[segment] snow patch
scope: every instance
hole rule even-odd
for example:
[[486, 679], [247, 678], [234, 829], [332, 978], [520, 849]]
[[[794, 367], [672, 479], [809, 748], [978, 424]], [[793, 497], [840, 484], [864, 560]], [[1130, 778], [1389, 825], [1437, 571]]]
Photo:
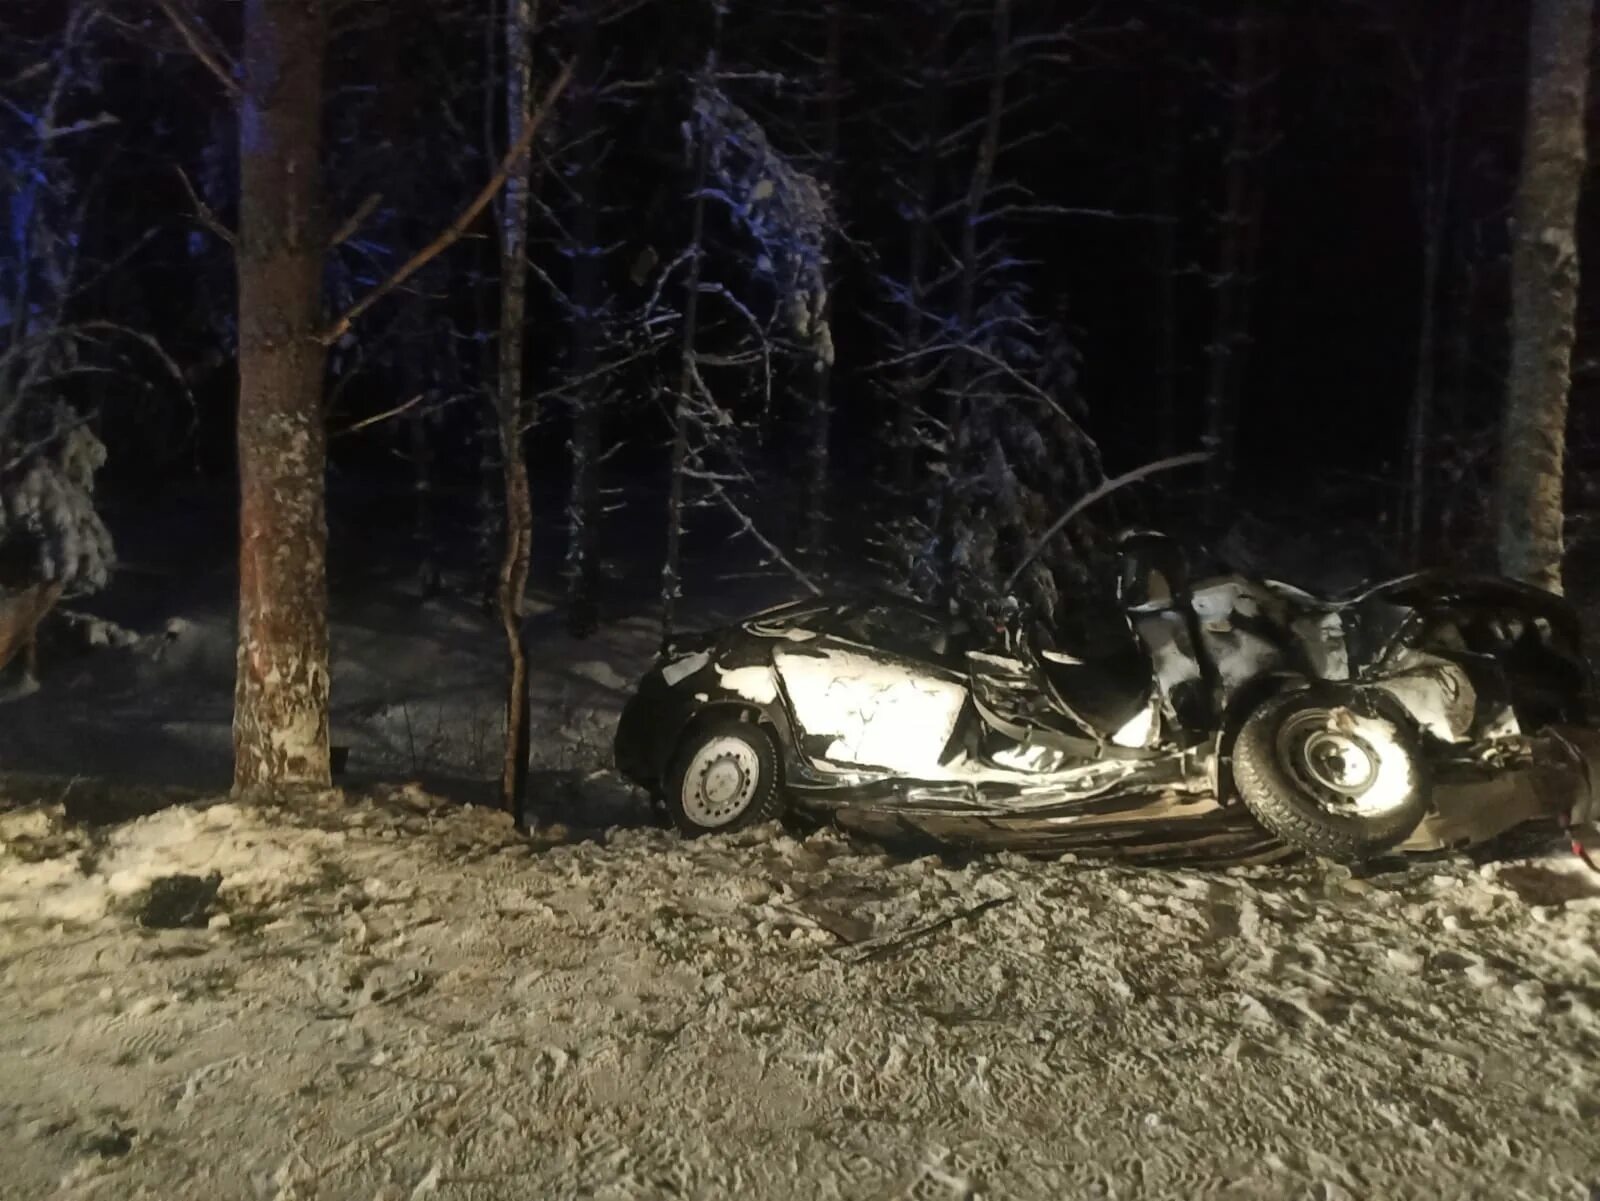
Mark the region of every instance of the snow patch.
[[[106, 843], [83, 861], [67, 856], [28, 862], [12, 844], [30, 827], [11, 824], [4, 830], [5, 850], [0, 856], [0, 921], [24, 919], [91, 923], [106, 917], [117, 902], [145, 890], [156, 879], [177, 874], [199, 875], [222, 873], [221, 897], [259, 905], [312, 882], [327, 851], [342, 841], [342, 835], [317, 831], [286, 831], [262, 810], [233, 804], [220, 804], [201, 809], [178, 806], [116, 828]], [[72, 838], [59, 809], [33, 812], [28, 817], [35, 836], [41, 823], [56, 835]]]
[[661, 674], [668, 687], [674, 687], [682, 681], [702, 670], [711, 660], [708, 652], [695, 652], [676, 659], [662, 666]]
[[575, 674], [601, 687], [617, 691], [623, 691], [629, 688], [629, 681], [610, 664], [602, 660], [589, 660], [574, 664], [571, 670]]
[[751, 666], [733, 669], [724, 668], [719, 665], [717, 669], [722, 687], [758, 705], [770, 705], [777, 700], [777, 684], [772, 669], [762, 666]]
[[806, 733], [832, 739], [825, 757], [850, 764], [869, 765], [930, 779], [947, 773], [938, 763], [967, 697], [967, 689], [959, 683], [916, 673], [859, 653], [829, 648], [818, 654], [797, 655], [780, 652], [774, 657], [800, 724]]

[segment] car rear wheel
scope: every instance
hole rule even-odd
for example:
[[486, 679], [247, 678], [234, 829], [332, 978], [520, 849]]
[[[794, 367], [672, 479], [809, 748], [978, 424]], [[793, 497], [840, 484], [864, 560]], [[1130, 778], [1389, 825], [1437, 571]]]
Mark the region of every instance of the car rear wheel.
[[1291, 845], [1331, 860], [1356, 861], [1390, 848], [1412, 833], [1427, 811], [1428, 797], [1419, 742], [1409, 726], [1383, 712], [1369, 695], [1353, 692], [1326, 696], [1298, 690], [1269, 700], [1248, 717], [1239, 732], [1232, 754], [1234, 781], [1245, 804], [1264, 827]]
[[722, 718], [693, 728], [679, 749], [664, 785], [663, 799], [677, 827], [690, 836], [736, 830], [776, 819], [782, 812], [776, 752], [771, 737], [757, 724]]

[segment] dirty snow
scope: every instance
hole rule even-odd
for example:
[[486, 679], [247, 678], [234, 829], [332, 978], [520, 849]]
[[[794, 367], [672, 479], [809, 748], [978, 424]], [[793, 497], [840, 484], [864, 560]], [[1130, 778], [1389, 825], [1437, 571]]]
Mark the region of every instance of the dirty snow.
[[[659, 646], [647, 616], [617, 622], [579, 643], [537, 602], [532, 612], [535, 796], [584, 820], [627, 823], [596, 842], [525, 841], [500, 814], [459, 804], [496, 766], [503, 681], [496, 624], [462, 600], [341, 600], [334, 611], [334, 743], [349, 747], [350, 788], [281, 812], [218, 801], [229, 759], [234, 633], [223, 602], [157, 610], [79, 658], [47, 652], [41, 693], [0, 709], [0, 773], [26, 769], [55, 779], [0, 775], [0, 1197], [422, 1200], [426, 1198], [1104, 1198], [1567, 1198], [1592, 1201], [1600, 1176], [1600, 887], [1569, 855], [1477, 867], [1451, 860], [1361, 879], [1341, 869], [1144, 870], [996, 857], [963, 866], [894, 858], [835, 836], [766, 830], [686, 842], [659, 828], [609, 769], [610, 734], [627, 688]], [[141, 902], [165, 883], [220, 874], [211, 911], [178, 930], [143, 925]], [[77, 773], [192, 785], [189, 804], [112, 805]]]
[[[892, 858], [824, 834], [762, 830], [689, 842], [657, 829], [614, 830], [607, 841], [545, 846], [520, 839], [500, 814], [436, 801], [417, 788], [317, 799], [283, 812], [227, 804], [179, 806], [109, 827], [70, 822], [53, 796], [11, 785], [0, 830], [0, 1159], [5, 1197], [426, 1198], [1569, 1198], [1586, 1201], [1600, 1177], [1600, 886], [1569, 858], [1438, 864], [1362, 879], [1328, 868], [1165, 871], [993, 858], [963, 866]], [[140, 928], [126, 901], [163, 872], [223, 874], [210, 923], [177, 931]]]

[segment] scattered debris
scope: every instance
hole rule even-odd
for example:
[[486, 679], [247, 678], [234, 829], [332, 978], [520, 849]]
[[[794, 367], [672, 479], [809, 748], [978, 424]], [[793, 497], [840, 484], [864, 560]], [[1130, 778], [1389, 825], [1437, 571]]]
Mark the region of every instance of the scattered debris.
[[[291, 805], [185, 804], [109, 826], [78, 827], [52, 810], [0, 816], [6, 838], [62, 838], [60, 859], [0, 856], [0, 1130], [10, 1195], [94, 1192], [171, 1197], [194, 1190], [197, 1147], [231, 1147], [226, 1169], [251, 1195], [406, 1196], [431, 1175], [436, 1196], [471, 1188], [492, 1196], [898, 1196], [961, 1184], [992, 1197], [1339, 1195], [1323, 1185], [1404, 1201], [1443, 1195], [1579, 1196], [1600, 1167], [1590, 1140], [1565, 1137], [1552, 1112], [1579, 1123], [1592, 1107], [1591, 1049], [1600, 1034], [1600, 899], [1574, 894], [1588, 873], [1564, 851], [1483, 865], [1443, 858], [1367, 879], [1309, 864], [1209, 871], [987, 859], [895, 858], [832, 833], [760, 828], [688, 841], [660, 828], [613, 828], [603, 841], [531, 844], [501, 811], [452, 805], [414, 787], [311, 797]], [[197, 920], [213, 872], [226, 925], [143, 937], [130, 901], [171, 889]]]

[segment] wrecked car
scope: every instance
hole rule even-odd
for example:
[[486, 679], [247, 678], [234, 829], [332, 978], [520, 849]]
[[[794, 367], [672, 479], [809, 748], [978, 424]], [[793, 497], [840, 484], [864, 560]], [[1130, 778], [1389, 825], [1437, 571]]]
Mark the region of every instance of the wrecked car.
[[1226, 575], [1190, 582], [1183, 552], [1174, 541], [1145, 534], [1123, 542], [1113, 598], [1102, 613], [1073, 612], [1052, 626], [1014, 610], [986, 628], [903, 600], [821, 598], [794, 602], [670, 646], [643, 677], [621, 717], [614, 744], [619, 771], [657, 798], [687, 834], [731, 830], [794, 811], [879, 838], [1045, 853], [1081, 850], [1231, 861], [1263, 860], [1298, 851], [1349, 862], [1387, 851], [1471, 846], [1535, 819], [1581, 830], [1596, 817], [1588, 779], [1600, 766], [1600, 741], [1589, 728], [1593, 692], [1573, 610], [1557, 596], [1498, 577], [1406, 576], [1333, 600], [1279, 582]]

